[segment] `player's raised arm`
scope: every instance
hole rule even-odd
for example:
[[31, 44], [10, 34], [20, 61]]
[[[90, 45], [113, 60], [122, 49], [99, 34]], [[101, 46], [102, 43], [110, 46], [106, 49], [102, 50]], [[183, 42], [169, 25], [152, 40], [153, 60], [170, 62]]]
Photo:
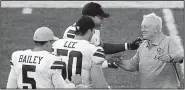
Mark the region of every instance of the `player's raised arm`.
[[112, 54], [117, 53], [122, 51], [131, 50], [135, 50], [139, 48], [139, 44], [141, 43], [142, 39], [140, 38], [139, 38], [135, 39], [135, 40], [128, 43], [121, 44], [117, 44], [103, 43], [103, 48], [105, 52], [105, 54]]

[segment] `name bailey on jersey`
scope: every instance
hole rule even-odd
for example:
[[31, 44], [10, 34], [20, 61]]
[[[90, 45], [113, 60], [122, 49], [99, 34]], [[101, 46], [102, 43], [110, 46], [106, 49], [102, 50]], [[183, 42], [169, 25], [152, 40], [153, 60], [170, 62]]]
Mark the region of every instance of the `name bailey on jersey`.
[[25, 55], [20, 55], [19, 60], [18, 62], [29, 63], [40, 64], [41, 60], [44, 58], [42, 57], [37, 56]]

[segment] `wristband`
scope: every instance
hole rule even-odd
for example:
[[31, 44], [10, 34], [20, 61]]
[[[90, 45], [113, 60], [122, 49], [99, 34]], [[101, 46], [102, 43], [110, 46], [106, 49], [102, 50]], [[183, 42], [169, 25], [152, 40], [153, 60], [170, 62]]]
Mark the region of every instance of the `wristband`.
[[110, 85], [109, 87], [108, 85], [108, 89], [111, 89]]
[[127, 44], [129, 43], [125, 43], [125, 50], [128, 50], [128, 45]]

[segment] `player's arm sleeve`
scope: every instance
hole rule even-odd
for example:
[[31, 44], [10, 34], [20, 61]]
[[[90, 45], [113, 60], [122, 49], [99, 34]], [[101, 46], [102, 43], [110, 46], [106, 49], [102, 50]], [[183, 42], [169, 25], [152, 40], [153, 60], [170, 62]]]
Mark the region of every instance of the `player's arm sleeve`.
[[16, 56], [15, 53], [16, 55], [15, 51], [12, 55], [12, 57], [10, 61], [11, 68], [8, 78], [8, 80], [6, 88], [15, 88], [13, 89], [17, 88], [17, 75], [15, 71], [13, 60], [13, 58], [14, 60]]
[[102, 64], [105, 60], [105, 55], [104, 51], [101, 47], [97, 47], [93, 53], [92, 58], [93, 64], [96, 64], [101, 63]]
[[94, 33], [92, 37], [90, 42], [97, 46], [102, 46], [105, 52], [105, 54], [112, 54], [117, 53], [123, 51], [125, 51], [125, 44], [117, 44], [103, 43], [103, 42], [100, 38], [100, 30], [96, 30], [98, 29], [94, 30]]
[[17, 76], [15, 71], [14, 68], [11, 68], [9, 75], [7, 84], [7, 88], [12, 88], [16, 89], [17, 87]]
[[101, 48], [99, 47], [101, 46], [96, 46], [100, 48], [98, 49], [97, 50], [93, 55], [93, 58], [96, 58], [92, 60], [94, 60], [94, 63], [103, 62], [102, 64], [102, 68], [107, 68], [108, 66], [108, 61], [104, 59], [101, 58], [105, 58], [105, 53], [103, 49]]
[[55, 61], [51, 67], [50, 69], [51, 71], [52, 77], [52, 81], [55, 89], [56, 88], [75, 88], [75, 85], [72, 83], [67, 84], [63, 78], [62, 75], [62, 69], [64, 69], [64, 66], [61, 64], [64, 62], [60, 61]]
[[105, 54], [113, 54], [127, 50], [125, 48], [125, 44], [113, 44], [107, 43], [103, 43], [103, 48], [105, 52]]
[[177, 43], [172, 37], [171, 40], [170, 39], [168, 50], [169, 48], [169, 54], [172, 58], [173, 59], [172, 62], [178, 62], [183, 61], [184, 57], [184, 51], [182, 47], [179, 46], [181, 45], [177, 44]]
[[92, 60], [91, 75], [92, 83], [94, 88], [108, 88], [108, 85], [106, 81], [105, 80], [104, 75], [102, 69], [102, 64], [105, 60], [105, 54], [102, 52], [104, 52], [103, 49], [99, 48], [98, 48], [94, 54], [93, 53]]

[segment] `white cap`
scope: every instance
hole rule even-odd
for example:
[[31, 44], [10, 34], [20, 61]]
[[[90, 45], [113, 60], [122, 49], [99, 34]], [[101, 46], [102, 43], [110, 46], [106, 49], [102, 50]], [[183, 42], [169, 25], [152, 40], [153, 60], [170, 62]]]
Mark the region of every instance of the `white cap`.
[[142, 24], [153, 25], [160, 25], [158, 26], [162, 27], [162, 22], [161, 17], [158, 16], [154, 13], [150, 13], [152, 14], [144, 15], [143, 18]]
[[57, 40], [60, 38], [55, 37], [51, 29], [47, 27], [41, 27], [37, 29], [34, 34], [33, 39], [35, 41], [48, 41], [53, 40]]

